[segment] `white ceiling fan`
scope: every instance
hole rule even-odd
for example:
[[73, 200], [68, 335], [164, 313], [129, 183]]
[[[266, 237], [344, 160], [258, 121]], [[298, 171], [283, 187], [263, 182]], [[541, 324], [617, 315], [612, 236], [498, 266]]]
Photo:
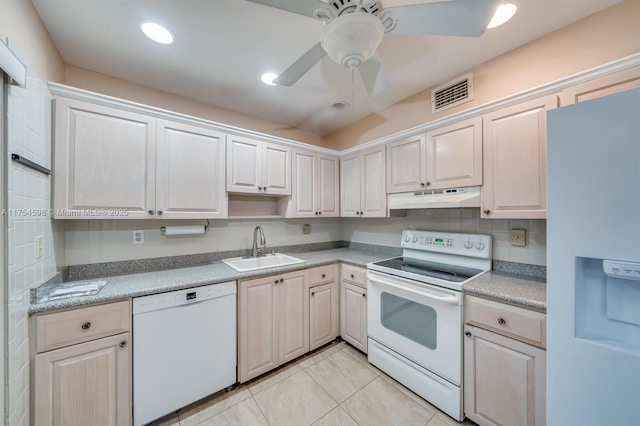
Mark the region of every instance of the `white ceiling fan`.
[[384, 7], [383, 0], [248, 0], [253, 2], [288, 11], [322, 21], [325, 25], [321, 36], [321, 40], [272, 81], [277, 85], [291, 86], [295, 83], [327, 54], [335, 62], [352, 70], [358, 68], [368, 94], [374, 96], [386, 90], [389, 85], [380, 57], [376, 50], [385, 33], [476, 37], [482, 35], [502, 0], [448, 0], [435, 2], [426, 0], [422, 3], [390, 7]]

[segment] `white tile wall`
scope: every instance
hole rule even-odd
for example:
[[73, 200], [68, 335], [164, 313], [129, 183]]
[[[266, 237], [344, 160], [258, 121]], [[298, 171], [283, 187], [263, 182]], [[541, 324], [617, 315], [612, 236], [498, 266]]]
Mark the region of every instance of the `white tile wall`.
[[[7, 170], [8, 261], [8, 333], [7, 337], [8, 377], [9, 381], [8, 394], [9, 425], [27, 425], [29, 421], [29, 363], [28, 320], [29, 290], [39, 285], [57, 272], [56, 251], [58, 255], [58, 264], [64, 264], [64, 254], [60, 249], [64, 242], [64, 233], [59, 224], [54, 227], [49, 215], [50, 201], [50, 177], [9, 160], [12, 153], [16, 153], [47, 168], [51, 168], [51, 96], [46, 85], [29, 71], [26, 89], [11, 85], [8, 89], [7, 124], [8, 165]], [[44, 254], [37, 259], [35, 243], [37, 235], [44, 238]], [[54, 232], [57, 245], [57, 251], [54, 243]]]
[[[458, 232], [474, 232], [494, 235], [494, 259], [540, 265], [546, 265], [546, 220], [491, 220], [479, 219], [479, 209], [436, 209], [411, 211], [404, 218], [385, 218], [258, 220], [212, 220], [209, 231], [205, 235], [165, 237], [161, 235], [160, 227], [164, 225], [181, 225], [202, 224], [206, 221], [185, 221], [123, 220], [119, 221], [69, 220], [66, 225], [66, 258], [69, 265], [180, 255], [251, 248], [254, 227], [259, 224], [264, 228], [268, 246], [276, 246], [344, 240], [364, 243], [399, 247], [401, 231], [405, 229], [422, 229]], [[527, 247], [511, 247], [508, 234], [511, 228], [527, 228]], [[132, 230], [145, 230], [145, 245], [132, 245]], [[303, 223], [311, 223], [312, 233], [304, 236], [301, 228]]]

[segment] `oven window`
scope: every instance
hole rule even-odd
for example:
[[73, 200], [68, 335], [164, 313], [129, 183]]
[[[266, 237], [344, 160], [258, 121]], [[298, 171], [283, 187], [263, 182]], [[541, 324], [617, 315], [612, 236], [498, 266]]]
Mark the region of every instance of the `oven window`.
[[386, 292], [382, 292], [381, 297], [381, 322], [384, 327], [413, 341], [432, 350], [437, 348], [437, 313], [432, 307], [415, 302]]

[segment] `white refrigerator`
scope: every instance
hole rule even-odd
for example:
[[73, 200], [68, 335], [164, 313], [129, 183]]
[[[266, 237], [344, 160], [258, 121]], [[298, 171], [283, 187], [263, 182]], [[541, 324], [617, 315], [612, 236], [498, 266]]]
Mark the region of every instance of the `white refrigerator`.
[[548, 166], [547, 283], [547, 424], [552, 426], [589, 425], [640, 425], [640, 88], [549, 111], [548, 116], [547, 140]]

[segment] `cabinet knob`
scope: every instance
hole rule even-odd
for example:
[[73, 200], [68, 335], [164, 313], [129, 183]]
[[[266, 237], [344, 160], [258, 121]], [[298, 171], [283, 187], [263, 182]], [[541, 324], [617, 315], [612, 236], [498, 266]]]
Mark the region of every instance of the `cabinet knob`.
[[466, 337], [471, 337], [472, 333], [469, 331], [465, 331], [464, 334]]
[[154, 215], [155, 213], [155, 211], [153, 210], [148, 210], [148, 214], [150, 215]]
[[506, 323], [506, 320], [502, 318], [498, 318], [498, 324], [503, 325], [507, 324]]
[[84, 330], [88, 330], [91, 326], [91, 322], [87, 321], [88, 322], [84, 322], [81, 326], [82, 329]]
[[318, 212], [319, 215], [323, 214], [321, 213], [323, 212]]
[[428, 180], [426, 183], [426, 186], [430, 186], [430, 182]]
[[312, 291], [311, 296], [314, 296], [315, 294], [315, 292], [313, 292]]
[[324, 274], [322, 274], [321, 277], [324, 278], [327, 276]]
[[284, 282], [284, 279], [282, 278], [280, 278], [279, 282], [282, 283]]
[[487, 209], [482, 212], [486, 215], [488, 215], [492, 212], [488, 209]]
[[420, 186], [424, 187], [425, 185], [425, 183], [420, 183]]
[[127, 342], [128, 341], [124, 340], [120, 342], [119, 345], [120, 348], [125, 348], [127, 346]]
[[315, 212], [316, 217], [319, 213], [317, 212]]
[[355, 278], [354, 274], [350, 274], [350, 276], [353, 280]]
[[274, 282], [274, 284], [278, 284], [279, 282], [279, 281], [277, 278]]
[[363, 293], [362, 296], [366, 298], [366, 293]]
[[162, 216], [163, 215], [163, 211], [159, 210], [158, 212], [157, 210], [157, 215]]
[[264, 188], [261, 186], [259, 186], [258, 189], [260, 191]]

